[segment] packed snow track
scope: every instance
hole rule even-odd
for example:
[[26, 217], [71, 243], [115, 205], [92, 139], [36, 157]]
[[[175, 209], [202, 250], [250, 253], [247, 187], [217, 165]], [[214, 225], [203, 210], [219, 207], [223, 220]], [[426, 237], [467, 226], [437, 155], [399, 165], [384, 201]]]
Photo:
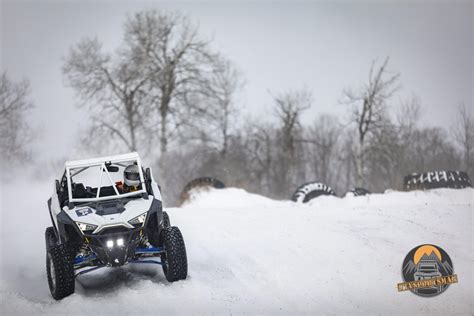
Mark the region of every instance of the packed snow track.
[[[189, 264], [189, 276], [187, 280], [174, 283], [167, 283], [159, 265], [130, 265], [120, 268], [106, 268], [79, 277], [76, 282], [76, 293], [60, 301], [53, 300], [48, 289], [45, 266], [44, 230], [50, 223], [46, 201], [52, 185], [39, 183], [19, 183], [1, 187], [1, 236], [0, 314], [137, 314], [289, 314], [301, 313], [334, 314], [473, 314], [473, 189], [452, 190], [442, 189], [423, 192], [390, 192], [359, 197], [338, 198], [331, 196], [320, 197], [307, 204], [272, 200], [237, 189], [212, 190], [193, 195], [184, 207], [168, 209], [172, 224], [179, 226], [185, 239]], [[451, 257], [459, 281], [442, 294], [432, 298], [423, 298], [408, 292], [397, 292], [397, 283], [401, 282], [401, 264], [409, 250], [424, 242], [441, 246]], [[22, 187], [28, 188], [32, 195], [24, 197]]]

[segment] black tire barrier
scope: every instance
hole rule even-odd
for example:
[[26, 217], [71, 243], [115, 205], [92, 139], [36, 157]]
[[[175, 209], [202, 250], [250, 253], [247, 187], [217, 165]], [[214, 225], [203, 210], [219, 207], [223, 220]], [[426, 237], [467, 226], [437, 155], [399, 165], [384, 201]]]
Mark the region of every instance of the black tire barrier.
[[362, 196], [371, 194], [372, 193], [368, 190], [364, 188], [357, 187], [348, 191], [346, 194], [351, 193], [355, 196]]
[[336, 195], [332, 188], [322, 183], [316, 182], [309, 182], [304, 184], [297, 188], [297, 189], [292, 196], [292, 201], [300, 203], [306, 203], [311, 200], [322, 195], [331, 195], [335, 196]]
[[468, 187], [472, 187], [471, 181], [467, 173], [462, 171], [431, 171], [433, 172], [419, 173], [414, 173], [405, 177], [404, 178], [404, 188], [406, 191], [419, 190], [433, 189], [440, 188], [450, 188], [459, 189]]
[[221, 181], [215, 178], [209, 177], [201, 177], [193, 180], [188, 183], [184, 188], [180, 196], [180, 202], [181, 204], [185, 202], [189, 197], [189, 193], [192, 189], [196, 188], [205, 187], [210, 187], [220, 189], [225, 188], [225, 184]]

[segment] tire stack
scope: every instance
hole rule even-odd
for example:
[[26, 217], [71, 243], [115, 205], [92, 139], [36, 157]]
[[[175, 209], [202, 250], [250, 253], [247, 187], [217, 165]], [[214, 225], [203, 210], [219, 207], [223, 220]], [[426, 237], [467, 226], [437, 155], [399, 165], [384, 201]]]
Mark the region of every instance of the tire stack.
[[357, 187], [350, 190], [345, 194], [348, 195], [352, 195], [357, 197], [358, 196], [363, 196], [371, 194], [372, 193], [368, 190], [364, 188]]
[[209, 177], [200, 177], [202, 178], [197, 178], [189, 182], [184, 188], [181, 194], [180, 195], [180, 204], [182, 204], [186, 201], [187, 201], [190, 195], [190, 191], [196, 188], [200, 188], [209, 187], [220, 189], [225, 188], [225, 184], [221, 181], [215, 178]]
[[419, 173], [414, 173], [405, 177], [404, 180], [404, 188], [406, 191], [421, 190], [441, 188], [450, 188], [459, 189], [468, 187], [472, 187], [470, 178], [466, 172], [460, 171], [431, 171], [433, 172]]
[[306, 203], [311, 200], [322, 195], [331, 195], [335, 196], [336, 195], [332, 188], [322, 183], [316, 182], [309, 182], [304, 184], [297, 188], [297, 189], [292, 196], [292, 201], [300, 203]]

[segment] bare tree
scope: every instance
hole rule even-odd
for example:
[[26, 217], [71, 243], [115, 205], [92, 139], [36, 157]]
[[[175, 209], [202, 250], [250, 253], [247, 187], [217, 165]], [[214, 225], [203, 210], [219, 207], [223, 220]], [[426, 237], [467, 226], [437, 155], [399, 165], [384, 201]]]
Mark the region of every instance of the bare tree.
[[342, 127], [338, 122], [336, 117], [328, 115], [320, 115], [315, 121], [313, 126], [306, 133], [305, 141], [311, 144], [310, 149], [310, 156], [312, 171], [318, 180], [326, 184], [333, 185], [335, 179], [339, 172], [335, 167], [338, 158], [337, 147], [338, 140], [341, 134]]
[[353, 170], [355, 165], [355, 161], [354, 142], [355, 141], [351, 131], [347, 131], [343, 135], [341, 153], [340, 159], [341, 165], [339, 166], [343, 169], [344, 173], [344, 185], [338, 185], [346, 190], [350, 189], [354, 185], [353, 181], [354, 177], [354, 173]]
[[0, 75], [0, 143], [1, 159], [4, 161], [11, 161], [19, 159], [24, 159], [28, 157], [28, 152], [27, 147], [32, 139], [31, 131], [26, 121], [26, 114], [33, 108], [33, 104], [29, 99], [30, 89], [29, 80], [23, 80], [17, 83], [10, 80], [5, 71]]
[[400, 164], [403, 160], [404, 156], [401, 148], [397, 126], [391, 122], [387, 121], [383, 126], [373, 131], [373, 133], [369, 143], [367, 144], [366, 151], [364, 158], [368, 167], [366, 169], [364, 175], [368, 183], [368, 188], [374, 191], [381, 190], [378, 188], [395, 188], [395, 185], [399, 183], [401, 178]]
[[196, 94], [205, 95], [209, 90], [209, 75], [212, 71], [212, 61], [214, 56], [210, 51], [208, 42], [198, 37], [198, 28], [190, 22], [188, 18], [177, 13], [169, 13], [154, 11], [144, 11], [129, 17], [125, 26], [125, 40], [134, 60], [138, 61], [146, 67], [151, 76], [151, 80], [148, 85], [149, 91], [152, 97], [150, 101], [154, 106], [157, 113], [156, 125], [159, 125], [160, 151], [163, 156], [167, 152], [170, 139], [182, 125], [190, 123], [193, 115], [199, 115], [201, 109], [193, 111], [201, 105], [193, 103], [200, 99], [192, 97]]
[[399, 73], [392, 74], [388, 72], [387, 67], [390, 58], [387, 57], [381, 67], [375, 70], [375, 62], [373, 62], [369, 73], [368, 83], [355, 92], [351, 90], [345, 90], [344, 94], [347, 103], [354, 106], [352, 121], [356, 123], [358, 139], [356, 151], [356, 163], [357, 185], [361, 186], [365, 183], [364, 170], [364, 159], [367, 140], [370, 134], [374, 131], [383, 126], [386, 115], [387, 100], [391, 97], [398, 88]]
[[253, 122], [248, 124], [246, 128], [247, 130], [246, 155], [250, 165], [250, 171], [249, 178], [256, 183], [261, 191], [271, 195], [272, 189], [272, 185], [270, 177], [272, 169], [274, 169], [275, 157], [275, 145], [274, 147], [275, 136], [274, 129], [267, 124], [260, 122]]
[[[99, 141], [100, 146], [111, 143], [115, 146], [121, 143], [121, 147], [132, 151], [137, 150], [139, 133], [145, 127], [147, 98], [146, 84], [150, 79], [150, 75], [144, 70], [142, 64], [133, 62], [125, 50], [118, 51], [114, 57], [101, 51], [101, 45], [97, 39], [84, 39], [72, 48], [64, 63], [63, 71], [70, 85], [75, 91], [81, 102], [80, 106], [87, 106], [91, 116], [92, 122], [87, 140], [89, 142]], [[120, 140], [118, 144], [110, 141], [114, 139]]]
[[235, 126], [239, 112], [237, 106], [236, 95], [243, 86], [244, 82], [241, 74], [230, 61], [222, 57], [218, 57], [214, 62], [215, 66], [209, 87], [211, 90], [209, 93], [211, 97], [210, 102], [213, 104], [209, 108], [205, 117], [214, 128], [218, 135], [219, 151], [222, 158], [226, 157], [228, 150], [230, 138], [232, 134], [232, 130]]
[[430, 127], [426, 128], [422, 128], [417, 130], [414, 136], [414, 141], [411, 147], [409, 160], [412, 167], [412, 172], [424, 172], [436, 170], [445, 170], [458, 169], [458, 167], [461, 163], [461, 160], [454, 147], [450, 142], [446, 130], [440, 127]]
[[[390, 154], [396, 162], [395, 168], [399, 171], [397, 172], [404, 175], [417, 171], [412, 168], [413, 147], [416, 141], [416, 136], [419, 130], [418, 124], [421, 114], [421, 107], [419, 99], [414, 96], [412, 98], [403, 102], [396, 116], [397, 120], [395, 124], [396, 128], [385, 130], [392, 132], [396, 135], [396, 141], [397, 145], [396, 147], [392, 146], [389, 150], [391, 151]], [[394, 187], [401, 187], [401, 182], [398, 182]], [[423, 153], [416, 153], [419, 155]]]
[[298, 167], [301, 166], [300, 155], [296, 156], [297, 148], [297, 144], [301, 144], [300, 138], [302, 134], [301, 125], [301, 116], [303, 112], [311, 107], [312, 99], [311, 93], [305, 89], [301, 89], [281, 94], [274, 97], [275, 107], [275, 114], [278, 120], [278, 132], [277, 137], [279, 144], [278, 158], [274, 184], [275, 185], [277, 194], [282, 196], [287, 195], [290, 187], [294, 187], [295, 183], [290, 178], [291, 174], [296, 172]]
[[412, 134], [416, 130], [419, 119], [421, 115], [421, 107], [419, 99], [415, 96], [412, 96], [410, 99], [402, 103], [398, 113], [397, 114], [397, 123], [401, 133], [402, 132], [408, 135]]
[[472, 177], [474, 170], [473, 154], [474, 144], [474, 118], [470, 109], [463, 104], [458, 107], [458, 111], [456, 121], [456, 125], [453, 130], [453, 135], [455, 140], [462, 149], [463, 162], [463, 166], [467, 172], [469, 172]]
[[136, 150], [139, 145], [143, 148], [154, 134], [158, 134], [160, 141], [160, 151], [162, 155], [166, 154], [170, 137], [176, 136], [176, 130], [181, 126], [192, 121], [192, 115], [197, 115], [203, 111], [192, 111], [201, 104], [193, 104], [195, 94], [205, 95], [209, 90], [209, 77], [213, 70], [212, 61], [214, 56], [210, 52], [207, 42], [199, 39], [197, 27], [193, 26], [187, 18], [175, 13], [166, 13], [155, 11], [143, 11], [128, 17], [124, 30], [124, 41], [113, 56], [102, 52], [100, 42], [96, 39], [85, 39], [72, 48], [65, 62], [63, 70], [70, 84], [74, 88], [83, 104], [88, 104], [93, 123], [91, 129], [96, 136], [98, 131], [104, 131], [102, 139], [117, 138], [124, 147], [130, 150]]
[[283, 147], [290, 159], [294, 158], [294, 154], [296, 139], [296, 134], [301, 125], [300, 119], [303, 112], [311, 107], [312, 97], [310, 92], [306, 90], [294, 90], [274, 97], [275, 105], [275, 114], [278, 119], [283, 143]]

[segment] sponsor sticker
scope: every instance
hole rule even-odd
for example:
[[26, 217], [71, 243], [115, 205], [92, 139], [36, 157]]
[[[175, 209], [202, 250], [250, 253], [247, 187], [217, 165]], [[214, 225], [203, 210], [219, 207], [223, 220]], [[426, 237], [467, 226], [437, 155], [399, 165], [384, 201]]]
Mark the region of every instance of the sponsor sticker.
[[441, 248], [431, 244], [423, 244], [412, 249], [406, 256], [402, 265], [402, 274], [404, 282], [397, 285], [399, 292], [408, 290], [415, 294], [425, 297], [432, 297], [440, 294], [446, 290], [450, 284], [458, 283], [458, 278], [453, 269], [453, 265], [450, 256]]
[[90, 208], [80, 208], [82, 209], [77, 209], [76, 212], [77, 216], [80, 217], [85, 216], [91, 213], [93, 213], [92, 209]]

